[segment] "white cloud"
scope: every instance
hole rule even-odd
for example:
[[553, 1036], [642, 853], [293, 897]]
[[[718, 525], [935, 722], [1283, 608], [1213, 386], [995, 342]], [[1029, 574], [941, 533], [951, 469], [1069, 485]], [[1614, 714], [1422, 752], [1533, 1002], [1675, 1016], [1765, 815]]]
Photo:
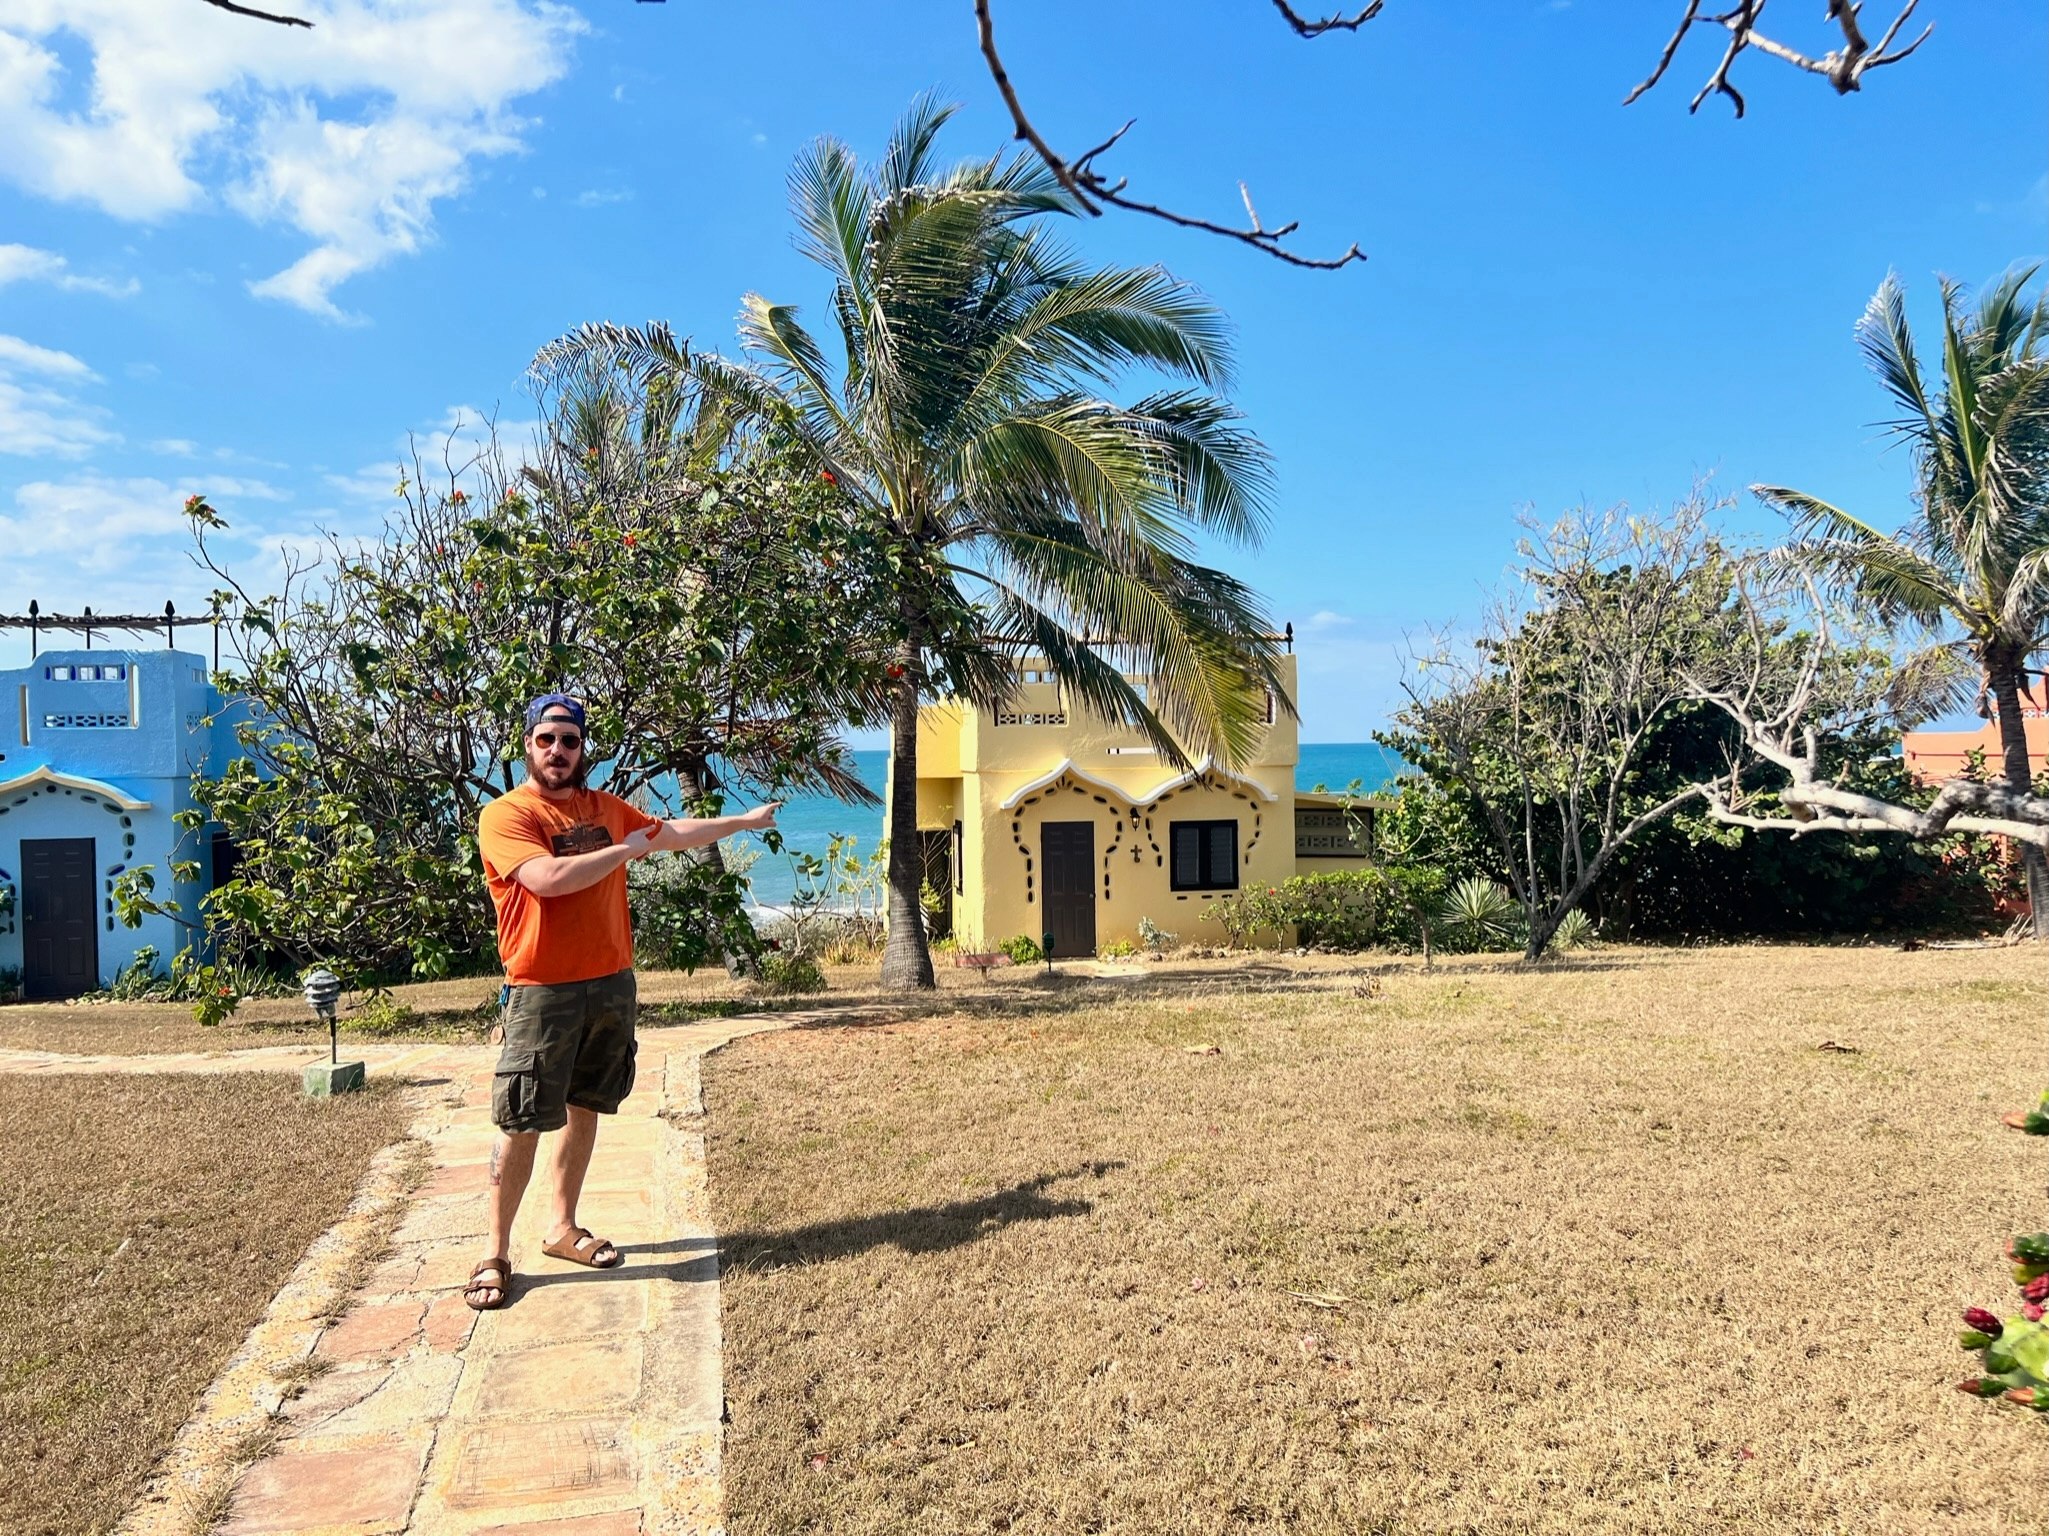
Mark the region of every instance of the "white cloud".
[[[331, 318], [345, 318], [331, 295], [343, 281], [431, 239], [434, 204], [465, 189], [477, 159], [517, 152], [530, 125], [512, 105], [562, 76], [574, 38], [588, 27], [576, 12], [551, 0], [304, 0], [294, 10], [316, 24], [309, 30], [251, 22], [205, 6], [124, 0], [9, 0], [0, 22], [0, 140], [10, 147], [0, 172], [37, 195], [91, 204], [119, 218], [154, 221], [219, 200], [255, 221], [288, 225], [314, 242], [306, 255], [251, 288]], [[61, 33], [90, 54], [90, 78], [73, 78], [55, 45]]]
[[594, 207], [631, 201], [636, 195], [631, 189], [589, 189], [580, 193], [575, 200], [579, 207]]
[[168, 438], [156, 440], [148, 444], [149, 451], [169, 457], [188, 458], [195, 457], [198, 451], [196, 443], [187, 439]]
[[37, 345], [10, 335], [0, 334], [0, 454], [78, 458], [97, 446], [116, 441], [118, 436], [103, 425], [107, 413], [77, 397], [71, 390], [96, 381], [97, 375], [73, 354]]
[[0, 335], [0, 370], [35, 373], [75, 380], [92, 380], [97, 377], [89, 367], [72, 354], [39, 346], [10, 335]]
[[1312, 615], [1303, 626], [1306, 631], [1321, 633], [1333, 631], [1351, 626], [1356, 622], [1352, 617], [1329, 610], [1320, 610]]
[[111, 297], [128, 297], [139, 291], [139, 284], [133, 277], [120, 282], [104, 279], [83, 277], [69, 271], [67, 259], [58, 254], [19, 244], [0, 244], [0, 287], [19, 281], [45, 281], [67, 291], [88, 291]]

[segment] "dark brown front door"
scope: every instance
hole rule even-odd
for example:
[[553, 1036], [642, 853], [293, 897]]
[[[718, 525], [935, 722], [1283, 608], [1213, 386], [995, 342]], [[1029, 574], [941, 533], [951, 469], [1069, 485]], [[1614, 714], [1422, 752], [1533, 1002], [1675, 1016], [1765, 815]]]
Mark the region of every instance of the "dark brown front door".
[[1042, 825], [1041, 844], [1046, 928], [1053, 936], [1055, 957], [1073, 958], [1093, 955], [1096, 945], [1093, 827], [1091, 822], [1049, 822]]
[[56, 999], [80, 995], [98, 987], [96, 871], [94, 839], [25, 839], [21, 841], [24, 967], [22, 988], [27, 999]]

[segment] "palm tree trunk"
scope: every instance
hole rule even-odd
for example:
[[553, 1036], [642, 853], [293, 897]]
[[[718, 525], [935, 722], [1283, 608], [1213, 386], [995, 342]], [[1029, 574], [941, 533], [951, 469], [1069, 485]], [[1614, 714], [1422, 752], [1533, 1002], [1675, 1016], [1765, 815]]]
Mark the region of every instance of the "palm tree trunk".
[[920, 904], [923, 875], [917, 823], [918, 646], [908, 641], [899, 654], [900, 676], [893, 707], [891, 795], [888, 810], [887, 933], [881, 967], [881, 986], [893, 990], [930, 990], [936, 985]]
[[[2021, 655], [2004, 649], [1987, 655], [1987, 675], [1995, 698], [2006, 780], [2010, 788], [2023, 795], [2031, 792], [2032, 780], [2020, 699]], [[2025, 843], [2021, 850], [2027, 880], [2033, 933], [2038, 940], [2049, 937], [2049, 866], [2041, 849]]]

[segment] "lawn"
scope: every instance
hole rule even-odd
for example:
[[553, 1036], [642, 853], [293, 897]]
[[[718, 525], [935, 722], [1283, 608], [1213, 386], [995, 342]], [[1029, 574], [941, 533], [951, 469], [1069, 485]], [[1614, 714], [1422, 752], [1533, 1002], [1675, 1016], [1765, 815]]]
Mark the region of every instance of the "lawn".
[[1081, 985], [884, 1027], [806, 1029], [744, 1040], [707, 1062], [711, 1183], [726, 1248], [727, 1494], [733, 1536], [1005, 1533], [2041, 1531], [2049, 1517], [2042, 1421], [1949, 1390], [1974, 1364], [1954, 1343], [1961, 1307], [2013, 1296], [1998, 1250], [2011, 1231], [2043, 1227], [2044, 1144], [1999, 1127], [1997, 1114], [2040, 1093], [2046, 1000], [2040, 951], [1608, 950], [1532, 973], [1490, 962], [1263, 984], [1187, 998], [1145, 983]]
[[85, 1536], [113, 1529], [194, 1405], [318, 1234], [340, 1217], [373, 1155], [403, 1135], [409, 1113], [397, 1092], [384, 1090], [307, 1102], [286, 1076], [0, 1077], [0, 1123], [7, 1126], [4, 1174], [0, 1174], [0, 1488], [0, 1530], [11, 1536]]

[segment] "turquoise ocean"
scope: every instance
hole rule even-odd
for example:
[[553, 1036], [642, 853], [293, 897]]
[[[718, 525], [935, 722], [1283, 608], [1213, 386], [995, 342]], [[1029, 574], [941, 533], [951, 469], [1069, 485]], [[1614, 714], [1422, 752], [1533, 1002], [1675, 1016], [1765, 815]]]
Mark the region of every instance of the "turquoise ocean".
[[[848, 835], [858, 840], [857, 853], [872, 854], [880, 840], [883, 818], [882, 807], [862, 808], [822, 794], [793, 797], [777, 816], [786, 852], [778, 854], [764, 850], [748, 872], [755, 904], [774, 907], [788, 903], [795, 884], [790, 850], [822, 855], [834, 835]], [[1306, 743], [1301, 746], [1296, 776], [1296, 788], [1340, 790], [1356, 778], [1367, 793], [1383, 787], [1401, 769], [1399, 758], [1374, 743]], [[859, 777], [880, 797], [884, 787], [888, 756], [887, 750], [868, 750], [851, 753]], [[737, 800], [728, 809], [744, 809]]]

